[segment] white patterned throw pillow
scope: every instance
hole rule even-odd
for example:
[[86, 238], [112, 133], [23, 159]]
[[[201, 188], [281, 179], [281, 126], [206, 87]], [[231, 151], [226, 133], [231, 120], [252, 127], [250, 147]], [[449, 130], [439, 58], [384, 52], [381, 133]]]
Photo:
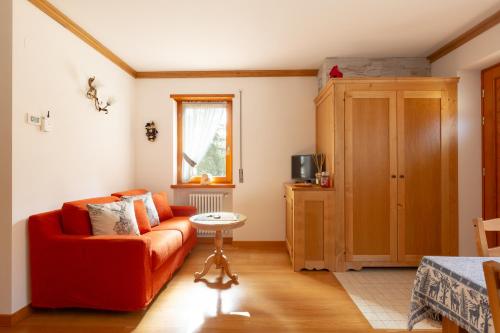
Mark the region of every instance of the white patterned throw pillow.
[[136, 200], [141, 200], [144, 202], [146, 209], [147, 214], [151, 227], [152, 227], [156, 226], [160, 224], [160, 221], [158, 213], [153, 200], [151, 192], [149, 192], [141, 195], [127, 196], [122, 196], [121, 198], [122, 200], [132, 202]]
[[91, 222], [93, 234], [96, 235], [140, 235], [135, 213], [133, 202], [125, 201], [118, 201], [120, 202], [115, 202], [103, 204], [88, 204], [87, 206]]

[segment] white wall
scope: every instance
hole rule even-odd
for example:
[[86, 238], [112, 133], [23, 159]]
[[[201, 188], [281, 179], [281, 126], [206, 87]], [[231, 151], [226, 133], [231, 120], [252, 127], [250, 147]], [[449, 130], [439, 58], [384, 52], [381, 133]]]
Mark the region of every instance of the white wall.
[[[290, 156], [294, 154], [313, 152], [315, 148], [314, 99], [317, 94], [317, 83], [315, 77], [290, 77], [288, 78], [224, 78], [202, 79], [142, 79], [136, 81], [136, 179], [136, 185], [154, 190], [168, 190], [170, 199], [174, 196], [170, 186], [173, 182], [174, 166], [174, 116], [175, 108], [169, 94], [210, 93], [233, 93], [237, 96], [234, 101], [233, 137], [234, 167], [233, 173], [236, 187], [233, 191], [233, 209], [248, 216], [247, 226], [234, 231], [234, 240], [284, 240], [284, 214], [283, 183], [290, 181]], [[237, 174], [239, 155], [239, 103], [238, 92], [240, 88], [243, 92], [243, 157], [244, 183], [239, 185]], [[160, 133], [157, 141], [153, 143], [147, 141], [144, 132], [145, 122], [155, 120]]]
[[11, 176], [12, 168], [12, 142], [11, 131], [12, 115], [11, 111], [12, 101], [12, 73], [11, 69], [12, 61], [12, 0], [0, 1], [0, 199], [0, 306], [0, 313], [10, 313], [11, 293], [11, 258], [12, 202], [12, 180]]
[[[30, 303], [29, 280], [29, 266], [26, 219], [32, 214], [60, 208], [63, 202], [87, 197], [107, 195], [115, 191], [129, 188], [134, 185], [134, 149], [132, 124], [134, 89], [134, 79], [110, 62], [27, 1], [14, 1], [14, 7], [12, 136], [13, 134], [12, 245], [12, 297], [11, 312], [15, 311]], [[105, 99], [110, 96], [116, 101], [111, 107], [108, 115], [96, 111], [90, 101], [85, 97], [87, 78], [94, 74], [101, 85], [97, 92]], [[45, 133], [25, 122], [26, 112], [44, 113], [50, 109], [54, 123], [53, 132]]]
[[475, 217], [482, 216], [482, 175], [481, 146], [481, 70], [490, 66], [500, 61], [500, 24], [480, 35], [432, 64], [432, 76], [460, 76], [458, 87], [458, 166], [459, 188], [459, 249], [460, 255], [476, 255], [474, 237], [471, 220]]

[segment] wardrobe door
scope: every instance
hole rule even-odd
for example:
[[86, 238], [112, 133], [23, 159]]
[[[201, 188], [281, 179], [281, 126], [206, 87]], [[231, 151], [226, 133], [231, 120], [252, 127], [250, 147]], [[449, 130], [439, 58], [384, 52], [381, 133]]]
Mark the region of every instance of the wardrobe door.
[[403, 262], [418, 263], [423, 255], [437, 255], [444, 254], [444, 239], [447, 235], [448, 214], [444, 195], [447, 190], [447, 185], [444, 181], [443, 171], [448, 163], [443, 147], [442, 136], [442, 121], [446, 91], [400, 91], [398, 95], [398, 261]]
[[345, 95], [345, 208], [346, 230], [346, 262], [397, 262], [397, 177], [397, 149], [396, 102], [396, 92], [388, 91], [348, 91]]

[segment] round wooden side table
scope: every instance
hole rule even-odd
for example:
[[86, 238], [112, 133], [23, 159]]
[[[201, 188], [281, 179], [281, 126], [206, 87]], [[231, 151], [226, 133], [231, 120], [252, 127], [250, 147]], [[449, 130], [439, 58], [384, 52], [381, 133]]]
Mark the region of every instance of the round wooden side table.
[[199, 214], [193, 216], [189, 219], [194, 228], [202, 230], [215, 231], [215, 237], [214, 241], [215, 245], [215, 250], [205, 261], [203, 271], [194, 273], [195, 280], [200, 279], [207, 274], [211, 266], [215, 264], [217, 269], [223, 269], [224, 273], [231, 279], [236, 282], [238, 278], [237, 274], [232, 274], [230, 268], [229, 262], [222, 249], [223, 241], [222, 232], [225, 230], [229, 230], [238, 228], [244, 225], [247, 219], [247, 217], [241, 214], [228, 212], [215, 212], [211, 213]]

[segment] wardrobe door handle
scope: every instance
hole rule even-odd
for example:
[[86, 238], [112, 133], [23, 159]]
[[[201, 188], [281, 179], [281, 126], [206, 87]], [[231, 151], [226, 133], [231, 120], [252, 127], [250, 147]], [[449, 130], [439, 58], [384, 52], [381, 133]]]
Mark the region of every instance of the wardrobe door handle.
[[406, 177], [404, 175], [400, 175], [399, 178], [404, 179]]
[[391, 175], [391, 178], [396, 178], [396, 175]]

